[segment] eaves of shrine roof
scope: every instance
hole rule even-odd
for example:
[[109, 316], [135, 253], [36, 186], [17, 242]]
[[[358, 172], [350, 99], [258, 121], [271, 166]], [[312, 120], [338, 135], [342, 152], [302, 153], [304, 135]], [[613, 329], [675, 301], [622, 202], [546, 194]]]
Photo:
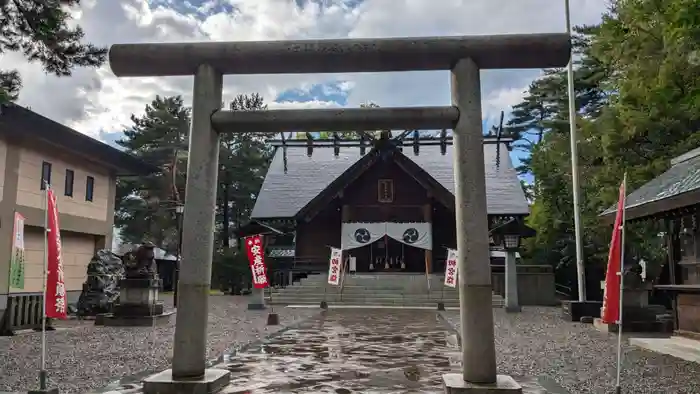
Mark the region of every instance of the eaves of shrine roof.
[[[700, 204], [700, 148], [696, 148], [672, 160], [670, 169], [642, 186], [628, 195], [626, 199], [626, 220], [640, 220], [668, 212]], [[600, 214], [602, 218], [609, 221], [614, 219], [617, 203]]]
[[[305, 147], [287, 147], [287, 172], [284, 171], [284, 157], [282, 148], [277, 149], [256, 201], [251, 217], [255, 219], [284, 218], [293, 218], [308, 204], [363, 157], [359, 147], [340, 147], [338, 156], [335, 157], [333, 148], [315, 148], [310, 158]], [[505, 144], [500, 146], [500, 164], [496, 166], [497, 144], [485, 144], [484, 148], [488, 215], [529, 215], [529, 206]], [[447, 146], [446, 154], [442, 156], [439, 145], [421, 146], [419, 155], [414, 155], [410, 146], [404, 147], [403, 154], [420, 167], [437, 182], [454, 195], [455, 191], [453, 168], [453, 146]]]

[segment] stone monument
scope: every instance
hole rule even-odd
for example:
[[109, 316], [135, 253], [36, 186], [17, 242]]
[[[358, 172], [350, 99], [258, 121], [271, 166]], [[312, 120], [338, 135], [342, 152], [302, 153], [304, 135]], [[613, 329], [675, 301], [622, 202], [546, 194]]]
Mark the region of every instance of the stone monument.
[[159, 301], [158, 296], [162, 281], [158, 276], [154, 252], [155, 246], [151, 243], [143, 243], [134, 251], [127, 252], [122, 258], [125, 271], [124, 278], [119, 281], [120, 294], [119, 301], [113, 308], [111, 315], [107, 315], [95, 323], [111, 326], [147, 326], [156, 323], [166, 323], [173, 312], [166, 312], [163, 302]]
[[82, 291], [77, 304], [77, 316], [95, 316], [99, 314], [111, 313], [114, 305], [119, 299], [119, 282], [124, 276], [124, 267], [121, 259], [109, 250], [99, 250], [91, 260], [87, 268], [87, 278], [85, 283], [83, 284]]
[[[623, 332], [636, 332], [669, 333], [673, 331], [673, 322], [664, 306], [649, 304], [649, 293], [653, 287], [652, 283], [643, 279], [641, 275], [642, 269], [641, 265], [637, 262], [625, 264], [623, 271], [622, 310], [622, 328]], [[618, 332], [618, 324], [607, 324], [602, 322], [600, 318], [594, 319], [594, 326], [599, 330], [609, 332]]]

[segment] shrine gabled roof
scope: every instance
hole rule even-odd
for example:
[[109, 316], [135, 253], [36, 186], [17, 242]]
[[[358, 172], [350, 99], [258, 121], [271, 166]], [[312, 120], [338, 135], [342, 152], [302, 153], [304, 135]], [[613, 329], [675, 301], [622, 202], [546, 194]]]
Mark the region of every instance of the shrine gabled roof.
[[[670, 169], [642, 186], [628, 195], [626, 201], [626, 220], [641, 219], [685, 207], [700, 204], [700, 147], [672, 160]], [[616, 204], [602, 212], [600, 216], [610, 220], [615, 217]]]
[[[293, 217], [334, 181], [362, 158], [359, 147], [341, 147], [336, 157], [332, 148], [316, 148], [309, 158], [305, 147], [287, 147], [287, 172], [284, 171], [283, 148], [278, 148], [271, 163], [259, 194], [251, 216], [255, 219], [272, 218], [288, 218]], [[497, 144], [484, 144], [488, 215], [528, 215], [529, 206], [510, 158], [508, 150], [504, 143], [500, 148], [500, 166], [496, 166]], [[453, 147], [448, 145], [446, 155], [440, 154], [440, 145], [420, 146], [420, 155], [414, 155], [410, 147], [406, 147], [403, 154], [454, 195], [455, 189], [453, 170]]]

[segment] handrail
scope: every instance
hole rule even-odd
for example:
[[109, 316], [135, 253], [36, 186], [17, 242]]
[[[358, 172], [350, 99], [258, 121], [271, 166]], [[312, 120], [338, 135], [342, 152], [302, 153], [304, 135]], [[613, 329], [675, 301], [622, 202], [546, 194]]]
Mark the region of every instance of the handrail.
[[555, 293], [562, 296], [566, 298], [571, 298], [573, 289], [571, 287], [556, 283], [555, 284]]

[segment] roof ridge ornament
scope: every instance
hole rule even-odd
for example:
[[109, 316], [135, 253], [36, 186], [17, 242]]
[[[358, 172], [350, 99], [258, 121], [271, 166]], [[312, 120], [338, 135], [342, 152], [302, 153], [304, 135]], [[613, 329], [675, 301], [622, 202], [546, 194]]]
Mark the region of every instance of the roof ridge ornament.
[[499, 125], [497, 131], [496, 142], [496, 169], [500, 169], [500, 142], [502, 134], [504, 117], [504, 111], [501, 111], [500, 116], [500, 120]]

